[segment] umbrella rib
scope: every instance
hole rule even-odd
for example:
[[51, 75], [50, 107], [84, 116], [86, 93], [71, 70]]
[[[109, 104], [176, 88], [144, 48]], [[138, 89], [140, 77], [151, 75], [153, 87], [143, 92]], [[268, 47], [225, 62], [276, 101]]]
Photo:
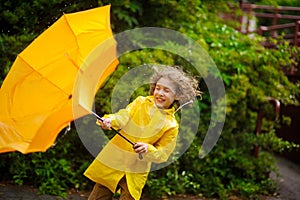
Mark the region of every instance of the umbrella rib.
[[[76, 41], [76, 44], [78, 50], [79, 48], [78, 41], [76, 35], [73, 30], [70, 24], [69, 23], [68, 19], [67, 18], [67, 14], [63, 14], [63, 16], [67, 25], [69, 28], [69, 29], [73, 35], [73, 37]], [[70, 58], [69, 54], [66, 53], [66, 56], [78, 70], [81, 70], [79, 66], [76, 64], [74, 60]]]
[[75, 62], [70, 56], [68, 53], [65, 53], [65, 55], [68, 59], [75, 67], [75, 69], [76, 67], [78, 71], [82, 74], [85, 72], [75, 63]]
[[67, 93], [62, 89], [60, 88], [54, 83], [48, 79], [41, 73], [36, 70], [24, 59], [19, 55], [18, 54], [19, 59], [20, 59], [28, 65], [26, 66], [29, 66], [33, 71], [34, 72], [38, 74], [40, 75], [38, 76], [40, 76], [54, 86], [61, 91], [67, 96], [69, 97], [71, 95]]

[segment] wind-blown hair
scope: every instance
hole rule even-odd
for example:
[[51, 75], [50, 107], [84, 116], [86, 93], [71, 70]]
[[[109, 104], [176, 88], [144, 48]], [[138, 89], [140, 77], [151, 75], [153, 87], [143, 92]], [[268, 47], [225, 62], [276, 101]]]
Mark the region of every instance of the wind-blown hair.
[[177, 87], [176, 92], [176, 96], [177, 96], [179, 100], [174, 102], [177, 106], [179, 106], [190, 101], [194, 100], [196, 96], [201, 96], [201, 92], [198, 88], [199, 84], [198, 80], [192, 76], [184, 72], [182, 68], [178, 66], [153, 66], [154, 72], [153, 76], [150, 79], [150, 95], [153, 95], [155, 90], [156, 84], [161, 78], [166, 78], [172, 81], [176, 84]]

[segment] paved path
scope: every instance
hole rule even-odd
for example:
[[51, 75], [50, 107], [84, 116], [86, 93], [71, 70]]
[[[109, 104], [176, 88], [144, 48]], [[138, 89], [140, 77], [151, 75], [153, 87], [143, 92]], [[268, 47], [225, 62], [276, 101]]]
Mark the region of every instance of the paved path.
[[[39, 195], [38, 193], [38, 189], [30, 187], [31, 186], [19, 186], [8, 184], [0, 184], [0, 200], [65, 200], [65, 199], [60, 197], [48, 195]], [[69, 194], [67, 198], [69, 200], [86, 200], [87, 198], [85, 195], [77, 193], [73, 193], [75, 194]]]
[[[266, 200], [300, 200], [300, 165], [292, 162], [282, 157], [278, 157], [278, 165], [280, 174], [282, 174], [282, 177], [278, 177], [274, 174], [271, 174], [271, 177], [279, 182], [279, 197], [265, 197], [261, 199]], [[63, 198], [49, 195], [38, 195], [38, 190], [34, 188], [27, 186], [23, 186], [21, 187], [13, 185], [0, 183], [0, 200], [63, 200]], [[67, 200], [86, 200], [88, 194], [81, 193], [72, 192], [74, 193], [68, 195]], [[190, 200], [192, 199], [197, 200], [199, 198], [185, 197], [174, 197], [169, 200]]]
[[278, 157], [278, 163], [279, 173], [283, 176], [281, 177], [277, 177], [273, 174], [271, 174], [271, 177], [278, 181], [279, 181], [279, 198], [277, 199], [286, 200], [300, 200], [300, 164], [297, 164], [281, 157]]

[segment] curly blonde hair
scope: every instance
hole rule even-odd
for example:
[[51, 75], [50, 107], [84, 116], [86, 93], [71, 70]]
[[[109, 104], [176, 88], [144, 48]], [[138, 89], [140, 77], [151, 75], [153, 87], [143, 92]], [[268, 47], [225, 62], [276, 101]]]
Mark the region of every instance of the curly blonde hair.
[[184, 72], [182, 68], [179, 66], [153, 66], [154, 72], [154, 73], [150, 80], [150, 95], [153, 95], [155, 90], [156, 84], [161, 78], [166, 78], [174, 82], [177, 86], [176, 95], [177, 96], [179, 100], [174, 102], [177, 106], [179, 106], [190, 101], [194, 100], [196, 96], [201, 96], [201, 92], [198, 88], [199, 83], [197, 79], [190, 75]]

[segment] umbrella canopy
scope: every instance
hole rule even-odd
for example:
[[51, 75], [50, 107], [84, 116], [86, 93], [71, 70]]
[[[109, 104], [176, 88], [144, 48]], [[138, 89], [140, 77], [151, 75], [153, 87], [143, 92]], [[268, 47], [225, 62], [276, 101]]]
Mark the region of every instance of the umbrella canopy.
[[[61, 130], [74, 120], [73, 110], [74, 106], [72, 102], [73, 100], [74, 84], [79, 73], [84, 75], [84, 70], [80, 67], [88, 65], [85, 60], [93, 49], [103, 42], [109, 46], [102, 49], [101, 53], [115, 59], [108, 64], [99, 66], [105, 68], [103, 74], [97, 83], [89, 97], [89, 101], [93, 101], [95, 95], [101, 84], [115, 69], [118, 63], [116, 52], [116, 43], [113, 37], [110, 25], [110, 6], [105, 6], [84, 11], [64, 15], [38, 37], [26, 48], [17, 57], [2, 85], [0, 91], [0, 153], [12, 151], [18, 151], [25, 153], [40, 151], [46, 151], [54, 142], [57, 136]], [[82, 112], [81, 115], [89, 114]], [[107, 43], [106, 40], [113, 41]], [[77, 113], [76, 117], [81, 117]], [[99, 61], [99, 58], [93, 60]]]

